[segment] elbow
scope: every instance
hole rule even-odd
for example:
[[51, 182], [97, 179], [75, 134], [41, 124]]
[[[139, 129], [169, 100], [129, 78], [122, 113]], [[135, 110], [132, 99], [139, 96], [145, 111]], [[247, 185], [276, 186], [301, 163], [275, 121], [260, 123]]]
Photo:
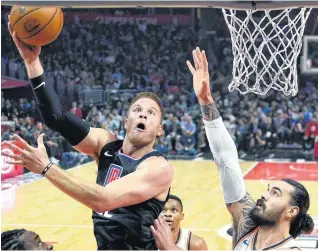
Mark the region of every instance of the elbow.
[[97, 213], [103, 213], [107, 211], [111, 210], [111, 208], [107, 207], [104, 205], [100, 203], [96, 204], [98, 205], [94, 205], [91, 209]]
[[103, 213], [107, 211], [108, 210], [105, 210], [101, 207], [95, 207], [91, 209], [97, 213]]
[[107, 196], [97, 196], [99, 197], [95, 199], [92, 206], [93, 208], [91, 209], [98, 213], [103, 213], [107, 211], [113, 210], [114, 208], [114, 203], [111, 203], [107, 198]]
[[97, 201], [99, 202], [95, 203], [95, 206], [94, 204], [92, 210], [93, 210], [97, 213], [103, 213], [112, 209], [110, 208], [103, 203], [102, 201]]

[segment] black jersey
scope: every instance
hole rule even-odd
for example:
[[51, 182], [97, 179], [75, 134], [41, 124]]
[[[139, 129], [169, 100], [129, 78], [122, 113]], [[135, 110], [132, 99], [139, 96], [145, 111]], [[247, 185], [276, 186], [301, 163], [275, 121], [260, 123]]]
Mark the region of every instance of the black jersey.
[[[161, 212], [166, 201], [161, 201], [155, 198], [153, 198], [138, 204], [126, 207], [116, 209], [102, 213], [97, 213], [93, 211], [94, 234], [97, 242], [98, 250], [104, 250], [110, 249], [115, 250], [153, 250], [157, 249], [150, 230], [150, 227]], [[99, 185], [106, 186], [111, 182], [119, 178], [134, 172], [140, 163], [144, 160], [152, 156], [161, 156], [160, 152], [154, 151], [148, 153], [139, 159], [135, 159], [121, 152], [123, 141], [119, 140], [105, 145], [100, 153], [97, 178], [97, 182]]]

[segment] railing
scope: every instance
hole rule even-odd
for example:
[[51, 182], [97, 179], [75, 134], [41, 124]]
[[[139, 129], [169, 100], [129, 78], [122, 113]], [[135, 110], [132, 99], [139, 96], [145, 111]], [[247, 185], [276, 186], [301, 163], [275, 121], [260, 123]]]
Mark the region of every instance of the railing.
[[100, 104], [106, 103], [111, 100], [120, 100], [121, 97], [130, 97], [136, 94], [137, 90], [138, 89], [110, 89], [106, 90], [97, 89], [93, 90], [88, 90], [82, 91], [79, 96], [83, 99], [85, 104], [88, 104], [92, 102], [97, 105]]

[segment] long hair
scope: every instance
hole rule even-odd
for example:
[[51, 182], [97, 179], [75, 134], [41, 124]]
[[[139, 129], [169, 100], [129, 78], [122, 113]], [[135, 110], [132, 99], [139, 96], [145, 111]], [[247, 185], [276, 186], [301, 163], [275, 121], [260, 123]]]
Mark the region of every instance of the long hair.
[[20, 237], [27, 231], [24, 229], [16, 229], [12, 230], [9, 230], [2, 233], [1, 234], [1, 250], [25, 250], [23, 241]]
[[294, 190], [291, 195], [291, 199], [290, 203], [291, 205], [299, 207], [299, 212], [291, 222], [290, 226], [290, 230], [289, 233], [295, 238], [300, 235], [304, 233], [306, 234], [310, 234], [314, 228], [314, 224], [313, 220], [310, 215], [307, 214], [310, 204], [310, 200], [309, 195], [305, 187], [297, 181], [289, 179], [282, 179], [282, 181], [286, 182], [294, 187]]

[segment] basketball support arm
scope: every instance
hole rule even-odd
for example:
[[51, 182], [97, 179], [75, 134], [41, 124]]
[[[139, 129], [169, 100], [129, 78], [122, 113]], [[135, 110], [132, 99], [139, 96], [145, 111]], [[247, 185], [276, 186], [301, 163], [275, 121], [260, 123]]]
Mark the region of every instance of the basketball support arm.
[[46, 80], [44, 71], [39, 58], [30, 64], [25, 63], [26, 68], [37, 103], [41, 116], [45, 124], [52, 130], [58, 132], [73, 146], [79, 144], [88, 134], [90, 130], [90, 126], [79, 118], [73, 114], [65, 110], [62, 106], [60, 99], [54, 89], [52, 83], [48, 83]]
[[219, 113], [213, 101], [213, 103], [206, 105], [201, 105], [201, 111], [203, 116], [203, 120], [207, 137], [209, 143], [210, 149], [212, 153], [216, 164], [217, 164], [220, 175], [220, 180], [223, 192], [224, 199], [226, 204], [240, 201], [244, 197], [246, 193], [246, 188], [244, 182], [242, 172], [239, 163], [237, 150], [234, 142], [223, 122], [222, 118]]

